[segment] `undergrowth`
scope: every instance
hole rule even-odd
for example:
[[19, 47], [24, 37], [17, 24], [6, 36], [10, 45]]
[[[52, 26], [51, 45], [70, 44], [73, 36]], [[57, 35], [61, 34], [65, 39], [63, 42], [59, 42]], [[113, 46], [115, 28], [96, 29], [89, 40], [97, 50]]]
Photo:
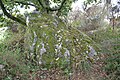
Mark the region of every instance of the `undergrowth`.
[[105, 63], [104, 64], [102, 68], [104, 72], [105, 70], [106, 76], [101, 79], [104, 80], [120, 80], [120, 53], [119, 55], [120, 51], [120, 32], [119, 28], [115, 28], [114, 31], [112, 28], [108, 27], [108, 28], [104, 30], [103, 28], [103, 30], [99, 30], [96, 32], [91, 36], [93, 40], [94, 40], [101, 45], [101, 52], [104, 56], [104, 59], [101, 60]]

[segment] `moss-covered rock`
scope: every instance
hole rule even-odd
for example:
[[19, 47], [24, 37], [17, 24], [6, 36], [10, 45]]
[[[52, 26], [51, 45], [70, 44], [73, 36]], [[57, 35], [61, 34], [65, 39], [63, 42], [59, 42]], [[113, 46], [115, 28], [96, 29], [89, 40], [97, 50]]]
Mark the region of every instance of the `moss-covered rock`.
[[90, 46], [94, 47], [95, 49], [95, 42], [86, 35], [75, 28], [74, 28], [71, 26], [67, 26], [65, 22], [57, 17], [53, 16], [49, 14], [41, 14], [40, 16], [36, 17], [30, 17], [30, 22], [28, 27], [27, 25], [26, 40], [26, 48], [31, 50], [30, 51], [28, 58], [29, 57], [33, 61], [37, 61], [37, 64], [53, 64], [57, 62], [59, 62], [59, 60], [65, 60], [67, 55], [67, 59], [71, 59], [71, 61], [80, 64], [82, 60], [86, 60], [89, 56], [88, 55], [90, 51]]

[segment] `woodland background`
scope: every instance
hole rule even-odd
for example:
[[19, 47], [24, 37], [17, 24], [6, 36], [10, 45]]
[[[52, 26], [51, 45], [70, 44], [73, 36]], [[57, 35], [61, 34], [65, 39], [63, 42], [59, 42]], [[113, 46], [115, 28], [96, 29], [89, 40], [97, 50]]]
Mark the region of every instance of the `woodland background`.
[[[82, 10], [78, 8], [73, 11], [71, 5], [78, 0], [0, 0], [0, 58], [0, 80], [120, 80], [120, 23], [120, 19], [119, 15], [120, 7], [120, 1], [118, 0], [114, 6], [111, 0], [87, 0], [82, 3]], [[24, 8], [29, 10], [32, 5], [36, 9], [31, 12], [27, 12], [27, 11], [23, 14], [20, 13], [20, 9], [18, 7]]]

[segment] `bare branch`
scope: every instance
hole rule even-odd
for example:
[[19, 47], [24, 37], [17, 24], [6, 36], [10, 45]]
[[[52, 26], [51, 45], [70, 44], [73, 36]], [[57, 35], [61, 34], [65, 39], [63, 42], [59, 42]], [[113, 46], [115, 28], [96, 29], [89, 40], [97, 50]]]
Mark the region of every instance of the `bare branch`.
[[59, 8], [57, 9], [60, 10], [61, 10], [61, 9], [66, 1], [67, 0], [63, 0]]
[[45, 8], [41, 1], [42, 0], [37, 0], [42, 7], [43, 8]]
[[54, 8], [46, 7], [42, 4], [41, 0], [38, 0], [39, 3], [42, 7], [43, 8], [50, 11], [60, 11], [66, 1], [67, 0], [64, 0], [62, 1], [60, 6], [58, 8]]
[[16, 3], [20, 4], [33, 6], [33, 7], [38, 8], [38, 6], [34, 5], [34, 4], [21, 2], [17, 1], [13, 1]]
[[0, 0], [0, 6], [3, 12], [7, 17], [11, 19], [24, 25], [26, 25], [26, 23], [20, 19], [11, 15], [12, 14], [8, 13], [2, 1], [3, 0]]

